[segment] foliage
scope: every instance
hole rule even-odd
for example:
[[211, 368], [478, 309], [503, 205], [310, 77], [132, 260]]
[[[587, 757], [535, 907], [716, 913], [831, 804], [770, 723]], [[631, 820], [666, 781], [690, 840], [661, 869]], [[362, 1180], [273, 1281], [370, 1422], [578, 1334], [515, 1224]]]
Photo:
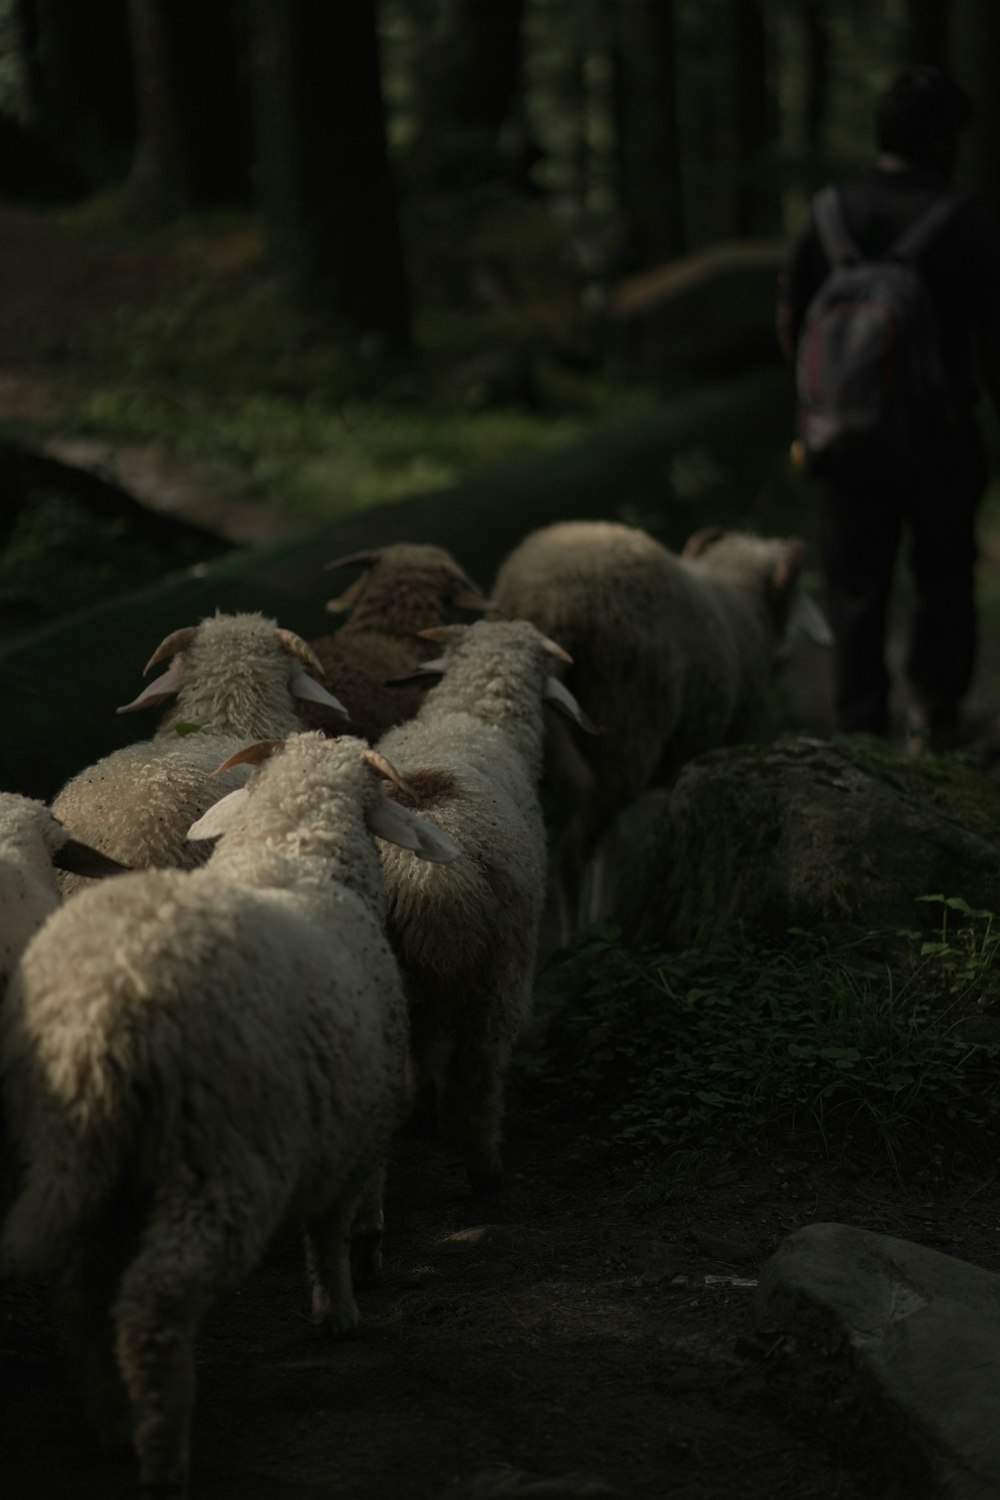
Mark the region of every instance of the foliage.
[[[220, 490], [325, 521], [448, 485], [514, 456], [564, 447], [585, 436], [594, 424], [645, 415], [657, 405], [655, 392], [624, 388], [593, 368], [576, 369], [554, 357], [519, 307], [478, 301], [466, 284], [494, 248], [537, 297], [538, 279], [567, 280], [540, 212], [516, 257], [507, 255], [503, 212], [491, 212], [469, 233], [426, 226], [416, 238], [415, 260], [430, 264], [418, 329], [419, 354], [391, 355], [361, 346], [337, 328], [308, 317], [289, 302], [261, 262], [259, 239], [248, 216], [192, 215], [156, 237], [129, 224], [122, 198], [110, 195], [61, 214], [58, 227], [70, 255], [96, 256], [109, 236], [129, 246], [136, 296], [50, 328], [43, 353], [60, 370], [61, 428], [116, 445], [156, 443], [193, 464]], [[470, 257], [435, 252], [441, 238]]]
[[141, 534], [126, 516], [99, 516], [68, 493], [41, 488], [28, 494], [0, 551], [0, 623], [33, 624], [66, 611], [81, 608], [121, 591], [124, 578], [133, 588], [161, 577], [168, 568], [182, 569], [204, 558], [207, 547], [196, 538], [180, 536], [166, 548], [162, 536], [151, 537]]
[[942, 905], [942, 925], [935, 939], [908, 933], [910, 958], [895, 972], [870, 966], [859, 951], [833, 952], [821, 941], [796, 931], [782, 950], [691, 951], [667, 956], [630, 950], [610, 927], [598, 925], [572, 962], [581, 979], [572, 1000], [550, 1027], [542, 1053], [530, 1063], [529, 1076], [546, 1109], [582, 1114], [615, 1143], [646, 1153], [667, 1153], [676, 1161], [697, 1160], [707, 1147], [754, 1138], [797, 1135], [831, 1151], [860, 1138], [893, 1158], [934, 1131], [966, 1138], [995, 1127], [1000, 1111], [1000, 1041], [972, 1041], [962, 1023], [982, 1015], [999, 996], [996, 919], [957, 898], [924, 897]]

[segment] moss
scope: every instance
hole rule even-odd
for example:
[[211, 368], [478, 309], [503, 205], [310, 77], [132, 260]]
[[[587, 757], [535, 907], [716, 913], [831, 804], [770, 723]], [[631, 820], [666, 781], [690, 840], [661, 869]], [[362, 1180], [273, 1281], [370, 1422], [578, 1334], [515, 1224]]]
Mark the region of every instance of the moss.
[[972, 831], [988, 838], [996, 838], [1000, 830], [1000, 784], [952, 755], [924, 756], [914, 760], [901, 758], [882, 742], [870, 737], [857, 737], [834, 742], [841, 750], [849, 748], [863, 764], [887, 774], [895, 785], [922, 801], [930, 803]]

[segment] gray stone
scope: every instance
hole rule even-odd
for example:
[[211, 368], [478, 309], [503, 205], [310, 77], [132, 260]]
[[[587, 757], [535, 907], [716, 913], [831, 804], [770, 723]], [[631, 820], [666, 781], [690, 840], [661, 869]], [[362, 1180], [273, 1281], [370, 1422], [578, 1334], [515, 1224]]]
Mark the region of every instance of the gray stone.
[[685, 767], [666, 801], [651, 811], [645, 838], [634, 848], [631, 869], [618, 885], [614, 913], [629, 937], [677, 948], [729, 940], [740, 932], [749, 939], [781, 942], [793, 927], [850, 938], [879, 929], [890, 939], [897, 929], [927, 926], [940, 919], [940, 908], [918, 904], [921, 895], [961, 896], [974, 906], [1000, 911], [1000, 784], [954, 758], [900, 759], [883, 745], [859, 736], [829, 743], [798, 736], [769, 745], [711, 752]]
[[850, 1367], [863, 1378], [866, 1402], [877, 1401], [928, 1466], [946, 1500], [996, 1500], [1000, 1493], [1000, 1275], [907, 1241], [840, 1224], [814, 1224], [786, 1238], [762, 1270], [756, 1305], [757, 1325], [768, 1334], [802, 1334], [803, 1349], [821, 1333], [828, 1349], [845, 1351]]

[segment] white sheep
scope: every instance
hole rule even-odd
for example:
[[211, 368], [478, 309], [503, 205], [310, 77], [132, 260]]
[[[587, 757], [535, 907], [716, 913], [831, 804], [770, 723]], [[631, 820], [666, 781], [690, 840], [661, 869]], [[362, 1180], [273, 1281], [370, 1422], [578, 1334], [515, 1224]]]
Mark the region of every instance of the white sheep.
[[[455, 846], [383, 793], [393, 768], [361, 740], [294, 735], [246, 787], [210, 809], [200, 833], [225, 833], [204, 869], [135, 872], [65, 902], [27, 948], [0, 1013], [0, 1063], [10, 1134], [21, 1159], [23, 1185], [0, 1239], [0, 1262], [7, 1273], [51, 1275], [91, 1414], [106, 1445], [132, 1440], [147, 1493], [174, 1496], [186, 1492], [196, 1329], [215, 1298], [255, 1265], [275, 1230], [290, 1213], [304, 1223], [315, 1320], [332, 1335], [348, 1334], [358, 1322], [348, 1249], [353, 1224], [369, 1238], [380, 1233], [383, 1163], [401, 1107], [407, 1045], [406, 1003], [396, 962], [385, 939], [379, 858], [371, 833], [401, 839], [424, 858], [453, 858]], [[276, 748], [270, 741], [239, 753], [252, 758]]]
[[[546, 770], [547, 812], [553, 832], [553, 861], [564, 907], [564, 936], [577, 925], [566, 909], [583, 900], [584, 868], [612, 819], [650, 785], [667, 783], [687, 760], [708, 749], [758, 737], [765, 726], [771, 683], [790, 625], [816, 629], [817, 613], [802, 596], [800, 577], [806, 548], [800, 539], [773, 539], [710, 528], [695, 534], [677, 556], [644, 531], [609, 522], [573, 522], [554, 524], [529, 535], [501, 565], [492, 593], [495, 604], [506, 616], [528, 619], [565, 646], [574, 660], [565, 680], [579, 700], [607, 731], [583, 745], [565, 734], [553, 737]], [[596, 890], [583, 914], [593, 916], [601, 898]]]
[[[214, 801], [245, 782], [247, 771], [242, 765], [215, 779], [211, 772], [245, 742], [293, 733], [302, 728], [296, 704], [304, 700], [324, 702], [345, 717], [343, 706], [305, 670], [321, 671], [319, 662], [301, 638], [257, 613], [210, 616], [199, 625], [173, 632], [157, 647], [144, 671], [172, 657], [169, 668], [118, 712], [127, 712], [176, 700], [151, 739], [119, 749], [73, 777], [54, 798], [51, 809], [74, 835], [133, 867], [192, 867], [205, 859], [211, 846], [187, 841], [187, 829]], [[71, 875], [60, 879], [65, 894], [77, 889], [81, 881]]]
[[57, 907], [60, 900], [55, 868], [72, 871], [83, 877], [95, 877], [124, 872], [125, 867], [72, 838], [42, 802], [13, 793], [0, 793], [0, 1001], [8, 978], [27, 942]]
[[[326, 565], [330, 568], [361, 567], [363, 573], [342, 595], [327, 602], [329, 612], [348, 614], [337, 633], [313, 639], [310, 644], [322, 665], [324, 682], [334, 689], [349, 711], [351, 731], [374, 743], [393, 726], [413, 716], [421, 704], [427, 681], [391, 682], [414, 672], [434, 651], [417, 633], [450, 622], [456, 608], [481, 611], [490, 605], [447, 550], [428, 544], [397, 543], [344, 556]], [[306, 705], [302, 716], [309, 725], [340, 734], [343, 728], [322, 705]]]
[[414, 718], [385, 734], [378, 748], [397, 765], [416, 797], [412, 805], [429, 814], [463, 851], [463, 858], [444, 868], [417, 866], [407, 852], [386, 846], [383, 861], [390, 935], [408, 987], [417, 1081], [436, 1080], [440, 1124], [462, 1152], [473, 1190], [497, 1187], [503, 1175], [499, 1151], [505, 1073], [512, 1042], [530, 1006], [539, 928], [546, 887], [546, 839], [538, 790], [543, 761], [543, 700], [551, 695], [560, 707], [578, 717], [577, 705], [552, 675], [552, 655], [566, 656], [527, 622], [480, 622], [468, 627], [452, 626], [426, 633], [447, 643], [445, 658], [420, 670], [445, 672]]

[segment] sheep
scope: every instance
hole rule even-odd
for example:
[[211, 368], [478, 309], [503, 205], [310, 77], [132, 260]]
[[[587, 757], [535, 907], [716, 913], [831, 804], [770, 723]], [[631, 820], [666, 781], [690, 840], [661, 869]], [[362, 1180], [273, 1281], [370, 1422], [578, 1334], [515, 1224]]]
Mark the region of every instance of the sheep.
[[[324, 681], [343, 699], [351, 716], [351, 731], [374, 743], [393, 726], [413, 716], [422, 701], [426, 680], [390, 684], [389, 680], [408, 676], [433, 652], [416, 632], [447, 623], [454, 607], [484, 611], [490, 605], [447, 551], [433, 545], [398, 543], [353, 554], [327, 564], [329, 568], [359, 566], [365, 571], [341, 596], [328, 601], [326, 608], [332, 613], [351, 612], [336, 634], [313, 639], [310, 644], [322, 664]], [[332, 733], [342, 732], [326, 708], [311, 703], [302, 710], [305, 723]]]
[[88, 1406], [105, 1446], [132, 1442], [145, 1494], [161, 1497], [186, 1493], [196, 1330], [215, 1297], [254, 1267], [275, 1230], [292, 1213], [304, 1223], [314, 1319], [331, 1336], [349, 1335], [358, 1323], [348, 1247], [353, 1224], [365, 1243], [380, 1234], [383, 1164], [402, 1103], [407, 1047], [406, 999], [386, 937], [379, 860], [372, 834], [402, 839], [423, 858], [452, 859], [455, 845], [382, 791], [396, 771], [353, 736], [330, 740], [313, 731], [236, 752], [250, 761], [276, 750], [247, 785], [212, 807], [191, 834], [223, 834], [209, 864], [196, 870], [139, 871], [65, 902], [27, 948], [0, 1013], [0, 1065], [10, 1132], [21, 1159], [23, 1184], [0, 1239], [0, 1265], [6, 1273], [51, 1276]]
[[581, 746], [564, 734], [552, 739], [546, 771], [546, 809], [552, 831], [554, 876], [562, 898], [564, 937], [577, 926], [567, 909], [578, 900], [591, 918], [600, 912], [600, 868], [588, 912], [583, 892], [585, 867], [612, 819], [650, 785], [668, 783], [686, 761], [707, 749], [757, 737], [764, 727], [769, 689], [785, 634], [793, 623], [817, 629], [816, 611], [801, 596], [800, 578], [806, 548], [800, 539], [769, 539], [710, 527], [692, 536], [679, 557], [645, 532], [612, 522], [558, 522], [528, 535], [501, 565], [492, 592], [493, 603], [508, 617], [527, 618], [566, 647], [575, 660], [566, 681], [582, 704], [605, 723], [607, 732]]
[[[0, 1002], [2, 1006], [8, 979], [28, 942], [60, 904], [55, 868], [67, 869], [94, 878], [124, 872], [124, 867], [71, 838], [42, 802], [13, 793], [0, 793]], [[5, 1211], [13, 1192], [8, 1145], [0, 1123], [0, 1216]]]
[[386, 733], [377, 746], [400, 770], [417, 797], [414, 806], [429, 814], [463, 851], [463, 858], [444, 868], [417, 867], [405, 852], [387, 846], [382, 853], [390, 938], [400, 961], [409, 997], [417, 1084], [436, 1083], [440, 1124], [462, 1153], [473, 1192], [498, 1188], [504, 1176], [500, 1153], [504, 1079], [512, 1043], [530, 1005], [546, 877], [546, 838], [537, 788], [543, 764], [543, 699], [549, 697], [580, 722], [579, 707], [551, 675], [553, 654], [563, 661], [566, 655], [527, 622], [480, 621], [470, 626], [449, 626], [423, 633], [447, 644], [443, 660], [422, 664], [421, 672], [445, 672], [413, 719]]
[[0, 793], [0, 1001], [9, 975], [28, 941], [60, 903], [55, 868], [74, 871], [82, 877], [95, 877], [124, 872], [125, 867], [72, 838], [42, 802], [14, 793]]
[[[304, 669], [320, 670], [320, 664], [300, 637], [256, 613], [214, 616], [167, 636], [154, 652], [143, 672], [172, 657], [170, 666], [119, 713], [160, 705], [176, 694], [176, 703], [166, 714], [151, 740], [120, 748], [73, 777], [52, 800], [53, 813], [79, 838], [133, 867], [191, 867], [204, 861], [212, 846], [186, 840], [187, 828], [217, 799], [246, 782], [247, 768], [241, 765], [214, 779], [211, 774], [221, 761], [247, 741], [292, 733], [303, 728], [295, 706], [298, 700], [320, 701], [345, 715], [344, 707]], [[65, 895], [77, 890], [80, 880], [65, 875], [60, 882]]]

